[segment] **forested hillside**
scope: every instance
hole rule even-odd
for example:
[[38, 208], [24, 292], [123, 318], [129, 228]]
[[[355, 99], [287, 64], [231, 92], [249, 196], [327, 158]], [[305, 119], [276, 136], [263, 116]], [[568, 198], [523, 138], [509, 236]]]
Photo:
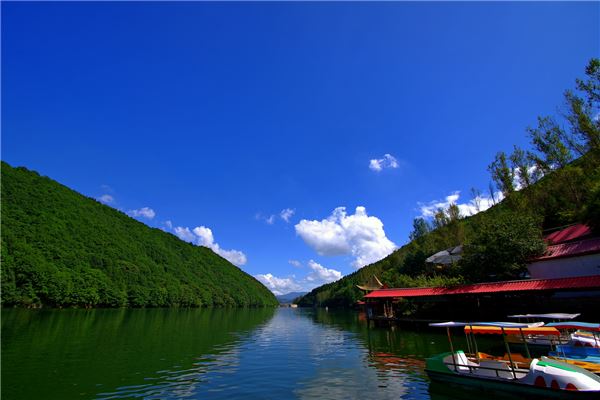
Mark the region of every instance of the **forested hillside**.
[[3, 306], [17, 305], [22, 306], [164, 307], [175, 306], [273, 306], [278, 304], [273, 294], [259, 282], [209, 249], [184, 242], [171, 234], [147, 226], [116, 210], [84, 196], [48, 178], [23, 168], [14, 168], [2, 161], [1, 223], [2, 287], [1, 300]]
[[[299, 305], [350, 306], [364, 296], [355, 286], [366, 282], [373, 273], [384, 283], [391, 287], [445, 286], [462, 283], [514, 279], [521, 278], [526, 270], [527, 260], [543, 253], [546, 245], [542, 239], [544, 233], [571, 223], [584, 222], [600, 231], [600, 60], [592, 58], [585, 70], [586, 79], [577, 79], [575, 90], [565, 91], [565, 102], [558, 115], [551, 117], [539, 117], [536, 127], [525, 129], [531, 141], [531, 149], [521, 149], [515, 146], [512, 154], [498, 153], [488, 168], [493, 182], [489, 191], [497, 204], [487, 210], [470, 217], [462, 216], [457, 206], [452, 204], [446, 209], [439, 209], [431, 222], [419, 217], [414, 220], [409, 243], [383, 259], [337, 281], [317, 288], [302, 298]], [[463, 245], [462, 260], [448, 267], [440, 268], [425, 262], [426, 258], [437, 252], [458, 245]], [[405, 312], [409, 314], [413, 305], [407, 303]], [[473, 190], [475, 197], [482, 192]]]

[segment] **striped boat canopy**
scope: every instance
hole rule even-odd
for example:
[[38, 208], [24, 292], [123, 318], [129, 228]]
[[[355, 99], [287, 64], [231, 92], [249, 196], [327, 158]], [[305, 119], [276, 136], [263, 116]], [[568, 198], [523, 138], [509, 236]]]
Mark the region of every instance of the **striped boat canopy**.
[[535, 327], [527, 328], [515, 327], [493, 326], [473, 325], [471, 326], [465, 326], [464, 329], [465, 333], [486, 334], [503, 334], [513, 335], [528, 334], [550, 336], [560, 336], [560, 332], [556, 328], [550, 327]]

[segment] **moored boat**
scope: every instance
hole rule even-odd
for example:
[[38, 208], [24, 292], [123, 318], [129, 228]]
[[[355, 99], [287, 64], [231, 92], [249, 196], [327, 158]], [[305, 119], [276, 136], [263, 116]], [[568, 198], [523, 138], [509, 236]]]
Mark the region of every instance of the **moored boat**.
[[[558, 331], [554, 328], [532, 327], [526, 324], [504, 323], [478, 323], [448, 322], [433, 324], [429, 326], [446, 327], [451, 351], [426, 359], [426, 372], [432, 380], [454, 384], [465, 385], [485, 390], [513, 392], [521, 395], [532, 396], [562, 398], [600, 398], [600, 377], [578, 366], [545, 357], [529, 359], [524, 363], [513, 359], [505, 335], [519, 332], [524, 339], [524, 329], [528, 329], [528, 333], [537, 334], [534, 329], [544, 329], [539, 333], [548, 334], [553, 328], [553, 334], [558, 335]], [[480, 358], [478, 351], [474, 340], [475, 353], [468, 355], [462, 350], [454, 350], [450, 331], [451, 327], [461, 327], [475, 339], [474, 334], [501, 334], [507, 351], [508, 360]]]
[[580, 365], [596, 373], [600, 373], [600, 324], [596, 323], [578, 322], [564, 322], [560, 323], [552, 323], [547, 326], [561, 330], [576, 331], [570, 334], [570, 341], [556, 345], [554, 350], [548, 353], [551, 358], [562, 360], [571, 363]]

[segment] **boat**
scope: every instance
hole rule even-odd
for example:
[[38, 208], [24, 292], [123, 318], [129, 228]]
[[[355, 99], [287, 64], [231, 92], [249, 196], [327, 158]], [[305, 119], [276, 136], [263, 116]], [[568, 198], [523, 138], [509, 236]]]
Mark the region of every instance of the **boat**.
[[[583, 353], [577, 353], [577, 351], [588, 350], [588, 348], [575, 347], [574, 351], [570, 352], [566, 350], [561, 351], [561, 347], [567, 345], [556, 345], [557, 350], [546, 352], [549, 358], [554, 359], [578, 366], [596, 374], [600, 376], [600, 357], [597, 357]], [[509, 358], [509, 353], [505, 353], [504, 356], [494, 356], [481, 352], [477, 352], [478, 359], [493, 359], [507, 362], [511, 360], [517, 364], [522, 363], [530, 364], [532, 360], [530, 352], [530, 346], [516, 346], [512, 343], [510, 343], [511, 350], [517, 347], [517, 352], [520, 349], [525, 349], [526, 357], [519, 353], [512, 352]], [[546, 326], [544, 330], [537, 328], [532, 331], [543, 333], [548, 337], [557, 336], [559, 333], [555, 331], [556, 328]], [[501, 334], [501, 328], [486, 327], [486, 333], [492, 333]], [[525, 337], [531, 334], [532, 329], [525, 328], [521, 330]], [[510, 337], [515, 338], [519, 336], [515, 335], [511, 335], [507, 334], [507, 343]], [[466, 335], [470, 333], [470, 327], [466, 326], [465, 330]], [[483, 332], [480, 326], [478, 329], [479, 333]]]
[[[585, 369], [562, 361], [545, 357], [537, 358], [525, 357], [522, 362], [513, 357], [505, 335], [520, 335], [524, 340], [525, 334], [540, 334], [556, 336], [561, 334], [556, 328], [538, 327], [525, 324], [502, 322], [446, 322], [428, 324], [432, 327], [446, 327], [450, 347], [450, 351], [426, 359], [426, 371], [431, 380], [456, 385], [473, 387], [485, 391], [511, 392], [522, 396], [550, 398], [591, 398], [600, 399], [600, 377]], [[482, 358], [477, 350], [475, 334], [501, 334], [506, 349], [508, 360]], [[450, 328], [462, 327], [467, 335], [468, 354], [461, 350], [454, 350]], [[474, 351], [470, 353], [472, 346]]]
[[556, 345], [554, 350], [549, 352], [550, 357], [568, 362], [579, 363], [585, 367], [597, 373], [600, 373], [600, 324], [596, 323], [576, 322], [562, 322], [560, 323], [552, 323], [548, 325], [559, 330], [574, 331], [570, 336], [570, 340], [565, 343], [560, 343]]
[[[565, 313], [543, 313], [541, 314], [523, 314], [509, 315], [508, 318], [516, 318], [519, 322], [531, 325], [533, 323], [539, 326], [544, 326], [546, 322], [536, 322], [539, 320], [549, 320], [553, 322], [559, 322], [572, 320], [581, 315], [578, 313], [571, 314]], [[526, 335], [525, 340], [530, 347], [534, 347], [538, 349], [542, 352], [548, 352], [552, 346], [556, 345], [556, 338], [540, 335]], [[507, 339], [512, 343], [521, 343], [519, 338], [515, 340], [510, 337]], [[562, 341], [567, 341], [569, 336], [564, 336]]]

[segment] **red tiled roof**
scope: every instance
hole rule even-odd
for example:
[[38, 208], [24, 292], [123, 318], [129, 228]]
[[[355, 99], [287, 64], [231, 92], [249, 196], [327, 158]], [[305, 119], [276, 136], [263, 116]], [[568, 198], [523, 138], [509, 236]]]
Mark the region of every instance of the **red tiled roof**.
[[405, 288], [375, 290], [364, 297], [369, 299], [380, 298], [409, 297], [432, 296], [464, 294], [510, 292], [541, 290], [572, 289], [600, 288], [600, 275], [593, 276], [553, 279], [546, 279], [526, 280], [483, 283], [450, 287]]
[[588, 254], [600, 253], [600, 237], [585, 240], [548, 246], [544, 255], [540, 256], [533, 260], [534, 261], [546, 260], [551, 259], [565, 257], [580, 256]]
[[574, 240], [591, 234], [591, 230], [587, 225], [581, 224], [577, 224], [568, 227], [564, 229], [554, 232], [548, 235], [544, 238], [549, 245], [561, 243]]

